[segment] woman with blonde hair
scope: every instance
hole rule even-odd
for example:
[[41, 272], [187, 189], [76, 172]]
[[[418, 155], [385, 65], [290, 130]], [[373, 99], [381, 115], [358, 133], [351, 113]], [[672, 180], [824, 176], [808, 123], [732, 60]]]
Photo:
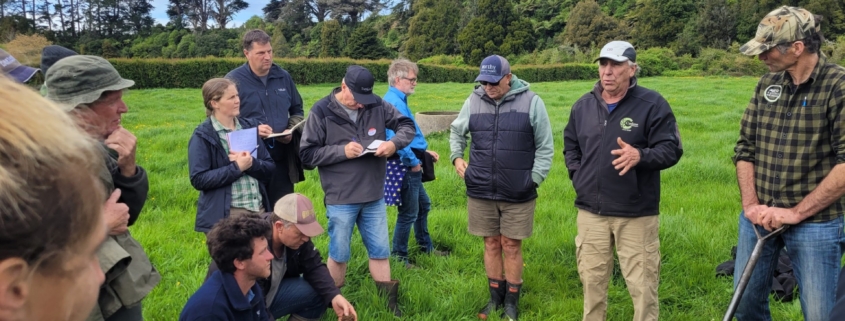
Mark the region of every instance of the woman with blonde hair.
[[66, 113], [30, 89], [0, 76], [0, 142], [0, 321], [71, 321], [84, 320], [91, 312], [97, 300], [100, 287], [104, 280], [104, 275], [99, 265], [97, 250], [107, 234], [101, 206], [106, 200], [106, 191], [98, 175], [100, 168], [105, 167], [99, 144], [78, 128]]
[[227, 135], [237, 130], [253, 128], [260, 125], [254, 121], [240, 117], [240, 102], [236, 86], [232, 81], [222, 78], [215, 78], [207, 81], [202, 88], [203, 100], [208, 118], [196, 128], [189, 142], [188, 154], [191, 185], [200, 192], [198, 200], [195, 230], [206, 234], [216, 222], [228, 216], [246, 213], [259, 213], [272, 208], [266, 193], [266, 185], [271, 176], [275, 166], [267, 150], [256, 133], [255, 157], [251, 156], [253, 151], [231, 150]]

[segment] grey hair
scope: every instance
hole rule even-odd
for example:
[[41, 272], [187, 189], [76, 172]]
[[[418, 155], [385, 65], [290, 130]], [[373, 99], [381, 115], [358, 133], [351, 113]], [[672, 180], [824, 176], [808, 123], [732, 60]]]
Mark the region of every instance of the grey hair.
[[641, 69], [641, 68], [637, 63], [630, 60], [627, 61], [629, 66], [635, 66], [636, 68], [635, 75], [638, 75], [640, 73]]
[[406, 59], [395, 59], [389, 67], [387, 74], [389, 86], [395, 86], [396, 78], [407, 77], [412, 70], [415, 74], [419, 74], [419, 70], [417, 64]]

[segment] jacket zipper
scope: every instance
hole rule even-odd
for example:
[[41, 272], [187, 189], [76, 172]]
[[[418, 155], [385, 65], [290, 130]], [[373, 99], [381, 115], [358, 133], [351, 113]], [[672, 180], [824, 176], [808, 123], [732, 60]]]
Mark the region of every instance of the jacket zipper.
[[[495, 105], [494, 129], [493, 133], [494, 133], [493, 139], [492, 154], [492, 173], [497, 173], [496, 164], [497, 151], [498, 131], [498, 123], [500, 102], [494, 101]], [[495, 198], [497, 194], [497, 175], [493, 174], [492, 177], [493, 197]], [[504, 96], [501, 100], [504, 101]]]
[[[598, 166], [597, 171], [597, 184], [596, 199], [596, 203], [598, 207], [597, 214], [601, 214], [602, 207], [601, 198], [601, 176], [602, 166]], [[599, 151], [599, 155], [603, 155], [605, 140], [604, 140], [606, 129], [607, 122], [607, 118], [609, 118], [609, 114], [604, 117], [604, 121], [601, 127], [600, 144]], [[598, 160], [600, 164], [603, 162], [604, 156], [600, 156]], [[602, 115], [603, 116], [600, 109], [598, 112], [600, 119]]]

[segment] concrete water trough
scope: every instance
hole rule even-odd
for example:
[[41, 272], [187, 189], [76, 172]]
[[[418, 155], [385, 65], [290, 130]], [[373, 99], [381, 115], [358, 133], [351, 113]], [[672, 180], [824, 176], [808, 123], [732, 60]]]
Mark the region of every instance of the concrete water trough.
[[446, 131], [450, 130], [450, 124], [457, 118], [459, 111], [428, 111], [426, 112], [417, 112], [415, 115], [415, 119], [424, 135], [428, 135], [432, 133]]

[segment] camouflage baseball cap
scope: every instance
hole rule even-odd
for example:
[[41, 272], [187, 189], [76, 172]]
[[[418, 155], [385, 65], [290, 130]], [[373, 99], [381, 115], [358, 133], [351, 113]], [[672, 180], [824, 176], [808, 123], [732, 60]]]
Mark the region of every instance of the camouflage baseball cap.
[[50, 68], [45, 76], [45, 82], [47, 89], [47, 98], [61, 105], [65, 111], [69, 111], [81, 104], [91, 103], [99, 99], [104, 92], [122, 90], [135, 85], [134, 81], [122, 78], [114, 67], [106, 59], [96, 56], [78, 55], [68, 57], [60, 60]]
[[750, 55], [757, 55], [766, 51], [780, 44], [784, 44], [803, 39], [811, 35], [815, 32], [819, 32], [819, 28], [813, 15], [805, 9], [796, 7], [783, 6], [766, 15], [759, 24], [755, 37], [739, 48], [741, 54]]

